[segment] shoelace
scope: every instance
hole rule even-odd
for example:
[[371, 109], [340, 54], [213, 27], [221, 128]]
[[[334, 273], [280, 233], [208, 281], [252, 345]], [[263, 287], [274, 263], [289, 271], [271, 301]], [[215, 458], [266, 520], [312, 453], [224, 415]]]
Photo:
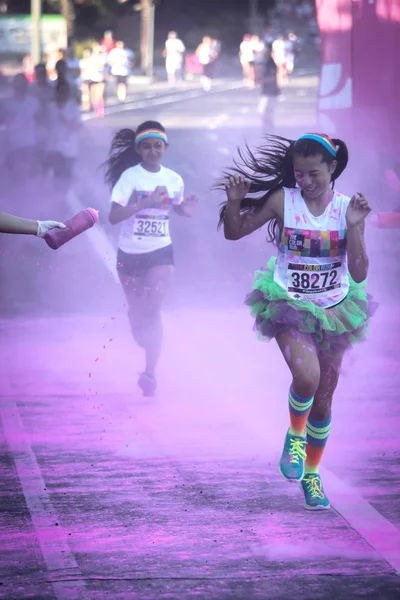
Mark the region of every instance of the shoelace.
[[301, 439], [297, 438], [293, 438], [291, 441], [290, 451], [289, 453], [291, 457], [290, 460], [291, 463], [298, 463], [300, 459], [305, 460], [306, 459], [305, 446], [306, 442]]
[[325, 497], [322, 488], [322, 484], [320, 478], [317, 476], [311, 476], [306, 479], [306, 484], [308, 488], [308, 490], [313, 498], [318, 498], [322, 499]]

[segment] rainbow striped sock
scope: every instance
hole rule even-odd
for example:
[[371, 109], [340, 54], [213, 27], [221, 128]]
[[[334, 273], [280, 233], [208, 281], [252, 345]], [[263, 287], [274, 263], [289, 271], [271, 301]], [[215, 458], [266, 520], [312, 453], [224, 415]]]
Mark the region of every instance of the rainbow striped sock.
[[330, 415], [325, 420], [319, 421], [310, 417], [308, 417], [306, 429], [307, 431], [307, 441], [306, 450], [307, 458], [305, 464], [305, 473], [318, 473], [318, 469], [329, 435], [331, 427], [332, 416]]
[[289, 391], [290, 430], [289, 428], [289, 433], [297, 436], [303, 436], [305, 435], [307, 419], [313, 403], [313, 396], [308, 398], [304, 398], [295, 393], [292, 385]]

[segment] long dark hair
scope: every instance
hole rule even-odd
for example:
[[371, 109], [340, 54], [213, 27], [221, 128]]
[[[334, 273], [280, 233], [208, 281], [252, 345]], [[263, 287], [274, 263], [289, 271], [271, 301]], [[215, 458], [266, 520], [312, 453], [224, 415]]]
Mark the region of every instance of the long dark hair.
[[157, 129], [165, 132], [165, 128], [158, 122], [154, 121], [146, 121], [138, 126], [136, 131], [128, 128], [124, 128], [116, 133], [113, 138], [108, 159], [101, 165], [104, 169], [105, 173], [105, 182], [112, 188], [117, 182], [125, 170], [140, 163], [142, 160], [136, 149], [135, 139], [137, 134], [148, 129]]
[[[224, 173], [224, 181], [219, 182], [215, 187], [223, 190], [225, 186], [225, 178], [234, 174], [239, 174], [250, 182], [249, 195], [244, 198], [240, 205], [240, 213], [244, 214], [262, 209], [268, 200], [272, 193], [284, 187], [292, 188], [296, 187], [296, 182], [293, 164], [293, 159], [295, 155], [304, 157], [321, 155], [322, 161], [330, 165], [336, 159], [337, 166], [331, 177], [332, 190], [336, 180], [346, 168], [348, 161], [348, 150], [346, 144], [340, 139], [331, 139], [336, 149], [336, 158], [320, 143], [311, 139], [301, 139], [296, 142], [279, 136], [265, 135], [266, 143], [256, 148], [253, 153], [246, 143], [245, 151], [238, 150], [240, 161], [234, 160], [234, 167]], [[268, 222], [269, 241], [276, 242], [279, 236], [278, 222], [274, 219]], [[221, 206], [218, 228], [224, 224], [226, 201]]]

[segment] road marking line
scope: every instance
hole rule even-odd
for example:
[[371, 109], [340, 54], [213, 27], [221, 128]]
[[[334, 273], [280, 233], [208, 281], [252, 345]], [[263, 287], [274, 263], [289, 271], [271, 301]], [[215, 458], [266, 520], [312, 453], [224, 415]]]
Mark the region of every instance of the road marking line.
[[[143, 100], [133, 101], [127, 102], [121, 105], [116, 105], [105, 107], [105, 117], [122, 112], [130, 111], [155, 106], [193, 99], [217, 93], [238, 89], [243, 87], [242, 82], [233, 82], [225, 86], [218, 88], [212, 89], [206, 93], [201, 89], [191, 91], [187, 92], [183, 91], [178, 93], [159, 97], [157, 96]], [[96, 120], [96, 116], [92, 113], [82, 115], [82, 121]]]
[[318, 70], [302, 69], [296, 69], [295, 71], [295, 75], [300, 76], [308, 75], [312, 75], [317, 76], [318, 74]]
[[359, 533], [361, 537], [383, 557], [398, 574], [400, 574], [400, 531], [382, 515], [366, 500], [362, 497], [358, 490], [343, 481], [336, 476], [329, 470], [320, 468], [323, 476], [324, 487], [329, 488], [329, 497], [334, 508], [351, 527]]
[[[187, 92], [183, 91], [175, 94], [170, 94], [166, 96], [155, 96], [142, 100], [134, 100], [121, 104], [105, 107], [105, 116], [113, 115], [122, 112], [133, 110], [137, 110], [141, 108], [150, 108], [153, 106], [160, 106], [164, 104], [170, 104], [184, 100], [191, 100], [195, 98], [200, 98], [207, 95], [220, 93], [238, 89], [244, 86], [241, 82], [233, 82], [226, 86], [213, 89], [206, 93], [200, 89]], [[90, 121], [96, 119], [96, 115], [92, 113], [86, 113], [82, 115], [82, 121]]]
[[[9, 399], [2, 402], [0, 412], [5, 440], [11, 453], [43, 557], [48, 570], [49, 579], [58, 600], [66, 600], [70, 598], [77, 600], [84, 600], [88, 598], [85, 581], [69, 545], [67, 536], [59, 522], [59, 518], [52, 505], [35, 455], [33, 451], [27, 434], [23, 426], [16, 402]], [[68, 578], [73, 579], [69, 583]]]

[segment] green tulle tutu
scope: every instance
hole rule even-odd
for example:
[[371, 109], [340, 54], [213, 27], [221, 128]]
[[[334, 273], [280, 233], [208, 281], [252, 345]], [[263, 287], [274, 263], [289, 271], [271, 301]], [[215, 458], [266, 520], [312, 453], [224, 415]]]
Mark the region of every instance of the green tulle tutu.
[[325, 351], [329, 350], [336, 351], [347, 348], [358, 342], [363, 341], [367, 334], [369, 320], [378, 306], [365, 291], [366, 282], [356, 283], [350, 278], [350, 287], [346, 298], [334, 307], [326, 309], [317, 306], [311, 302], [299, 301], [290, 298], [285, 290], [276, 283], [273, 278], [276, 258], [272, 257], [269, 261], [266, 269], [256, 271], [253, 286], [253, 290], [246, 298], [245, 302], [251, 309], [251, 313], [255, 319], [254, 329], [258, 332], [259, 339], [268, 341], [276, 336], [279, 331], [286, 327], [305, 333], [311, 334], [320, 348]]

